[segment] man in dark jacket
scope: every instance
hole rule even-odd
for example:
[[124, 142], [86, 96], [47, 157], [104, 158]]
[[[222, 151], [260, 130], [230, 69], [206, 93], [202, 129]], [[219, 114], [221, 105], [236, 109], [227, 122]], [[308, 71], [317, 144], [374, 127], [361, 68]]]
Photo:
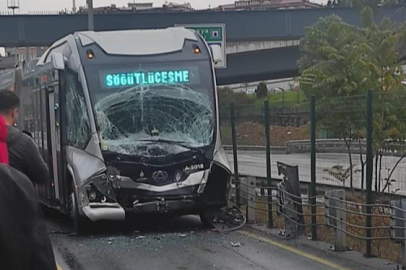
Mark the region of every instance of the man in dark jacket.
[[52, 247], [45, 225], [40, 219], [40, 215], [35, 190], [32, 184], [26, 176], [14, 169], [1, 163], [0, 166], [0, 255], [0, 269], [51, 270], [56, 270], [56, 265]]
[[[55, 259], [50, 239], [44, 224], [40, 219], [39, 207], [34, 186], [26, 176], [14, 169], [8, 166], [7, 148], [0, 146], [0, 259], [0, 269], [9, 270], [13, 269], [36, 270], [56, 270], [56, 266]], [[7, 132], [4, 121], [0, 121], [0, 137], [2, 140], [7, 136]]]
[[32, 138], [21, 131], [14, 127], [18, 117], [18, 108], [20, 104], [20, 101], [18, 97], [14, 92], [8, 91], [0, 91], [0, 115], [6, 120], [8, 127], [8, 137], [7, 141], [9, 153], [9, 165], [25, 174], [35, 184], [43, 185], [47, 183], [49, 178], [49, 171], [47, 166], [40, 154], [36, 145]]

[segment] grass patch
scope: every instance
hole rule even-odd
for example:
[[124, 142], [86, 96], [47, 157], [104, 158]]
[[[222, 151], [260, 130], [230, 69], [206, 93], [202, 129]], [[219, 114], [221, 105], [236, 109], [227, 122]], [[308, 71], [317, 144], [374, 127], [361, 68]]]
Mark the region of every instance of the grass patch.
[[[307, 101], [306, 97], [303, 91], [286, 91], [284, 92], [273, 92], [268, 94], [268, 98], [271, 108], [274, 107], [282, 107], [289, 108]], [[257, 99], [255, 103], [257, 107], [262, 108], [264, 103], [263, 99]]]
[[[265, 136], [265, 130], [264, 125], [253, 122], [243, 122], [236, 125], [236, 133], [237, 145], [264, 146], [266, 141]], [[276, 146], [282, 146], [286, 145], [288, 141], [294, 140], [298, 140], [309, 139], [309, 132], [307, 126], [297, 127], [292, 127], [270, 126], [271, 145]], [[220, 126], [221, 132], [221, 136], [223, 144], [228, 145], [232, 145], [231, 126]]]

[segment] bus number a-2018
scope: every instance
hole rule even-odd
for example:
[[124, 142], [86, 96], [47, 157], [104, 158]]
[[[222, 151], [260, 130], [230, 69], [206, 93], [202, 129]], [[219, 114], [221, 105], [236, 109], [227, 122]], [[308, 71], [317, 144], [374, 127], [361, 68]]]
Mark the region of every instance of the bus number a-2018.
[[184, 170], [185, 171], [192, 171], [202, 169], [204, 169], [204, 165], [202, 164], [194, 164], [196, 165], [186, 166]]

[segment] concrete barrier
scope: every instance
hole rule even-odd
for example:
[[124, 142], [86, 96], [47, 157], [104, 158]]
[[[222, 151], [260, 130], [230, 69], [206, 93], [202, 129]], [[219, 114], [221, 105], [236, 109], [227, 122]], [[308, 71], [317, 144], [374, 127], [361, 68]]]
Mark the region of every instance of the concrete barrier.
[[[237, 146], [237, 150], [244, 151], [253, 151], [264, 152], [266, 151], [266, 147], [264, 146], [255, 146], [243, 145], [241, 146]], [[271, 152], [276, 153], [286, 154], [287, 152], [287, 147], [285, 146], [271, 146]], [[224, 149], [227, 151], [232, 151], [233, 149], [232, 145], [224, 145]]]
[[[316, 142], [316, 152], [323, 153], [348, 153], [348, 148], [344, 140], [338, 139], [317, 139]], [[289, 141], [287, 144], [287, 153], [306, 153], [310, 152], [311, 148], [311, 140], [298, 140], [296, 141]], [[362, 139], [361, 144], [361, 149], [358, 141], [354, 141], [350, 143], [351, 152], [355, 154], [364, 153], [366, 153], [366, 141]]]

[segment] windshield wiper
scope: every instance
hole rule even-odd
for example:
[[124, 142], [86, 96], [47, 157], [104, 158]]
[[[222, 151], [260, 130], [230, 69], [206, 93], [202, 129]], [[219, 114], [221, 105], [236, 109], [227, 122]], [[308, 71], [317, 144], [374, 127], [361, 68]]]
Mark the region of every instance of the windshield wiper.
[[181, 141], [177, 141], [162, 139], [144, 139], [138, 141], [145, 142], [151, 142], [151, 143], [155, 142], [160, 143], [164, 143], [176, 145], [190, 150], [197, 151], [203, 153], [205, 152], [202, 149], [195, 147], [190, 146], [185, 143], [187, 142]]

